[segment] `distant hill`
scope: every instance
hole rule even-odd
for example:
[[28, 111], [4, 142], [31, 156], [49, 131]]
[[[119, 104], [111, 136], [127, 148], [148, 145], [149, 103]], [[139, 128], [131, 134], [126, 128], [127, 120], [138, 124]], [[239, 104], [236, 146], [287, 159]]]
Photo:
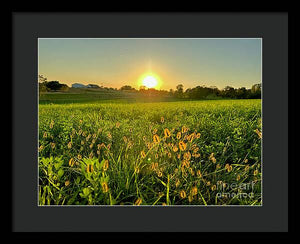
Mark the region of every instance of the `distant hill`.
[[80, 83], [74, 83], [73, 85], [72, 83], [72, 88], [86, 88], [86, 86]]
[[72, 83], [72, 88], [101, 88], [97, 85], [95, 84], [90, 84], [86, 85], [79, 83], [74, 83], [73, 85]]

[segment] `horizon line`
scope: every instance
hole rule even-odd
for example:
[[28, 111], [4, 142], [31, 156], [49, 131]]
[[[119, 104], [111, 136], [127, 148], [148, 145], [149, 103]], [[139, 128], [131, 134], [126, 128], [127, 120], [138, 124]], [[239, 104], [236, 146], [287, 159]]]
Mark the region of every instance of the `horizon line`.
[[[150, 88], [140, 85], [142, 86], [133, 86], [129, 84], [126, 84], [119, 87], [115, 87], [102, 85], [98, 83], [88, 82], [75, 82], [70, 85], [70, 88], [75, 88], [71, 86], [75, 84], [77, 84], [86, 85], [84, 86], [91, 85], [98, 85], [101, 89], [101, 87], [106, 88], [120, 89], [121, 88], [124, 86], [129, 86], [137, 90], [138, 90], [142, 87], [146, 87], [148, 89], [154, 89], [160, 91], [176, 90], [176, 86], [181, 84], [184, 88], [185, 87], [183, 83], [178, 83], [174, 88], [158, 89], [154, 87]], [[226, 85], [222, 88], [219, 87], [214, 85], [200, 84], [193, 87], [188, 87], [183, 90], [185, 90], [194, 88], [200, 86], [208, 88], [210, 88], [214, 87], [218, 89], [223, 89], [228, 86], [228, 87], [237, 88], [247, 88], [246, 86], [241, 86], [237, 87], [237, 86]], [[61, 83], [61, 81], [57, 80], [50, 80], [46, 82], [57, 81], [62, 84], [69, 85], [65, 83]], [[262, 84], [262, 82], [254, 82], [252, 85], [252, 86], [256, 84]], [[249, 88], [247, 89], [251, 89], [251, 87], [247, 87]], [[40, 83], [39, 80], [38, 83]]]

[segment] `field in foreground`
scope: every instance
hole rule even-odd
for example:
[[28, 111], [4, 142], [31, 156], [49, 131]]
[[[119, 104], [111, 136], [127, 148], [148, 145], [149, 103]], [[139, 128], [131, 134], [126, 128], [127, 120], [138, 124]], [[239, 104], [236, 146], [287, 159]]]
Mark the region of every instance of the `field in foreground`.
[[39, 104], [39, 205], [261, 205], [261, 100], [221, 100], [217, 101], [197, 101], [146, 103]]

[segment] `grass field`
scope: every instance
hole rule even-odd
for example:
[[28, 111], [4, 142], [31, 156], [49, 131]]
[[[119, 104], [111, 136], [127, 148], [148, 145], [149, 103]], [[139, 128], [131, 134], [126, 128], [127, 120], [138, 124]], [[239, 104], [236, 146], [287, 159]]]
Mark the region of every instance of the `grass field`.
[[53, 103], [57, 104], [76, 103], [120, 103], [127, 102], [125, 103], [146, 102], [155, 102], [175, 101], [176, 99], [172, 97], [168, 96], [163, 97], [161, 96], [153, 97], [145, 96], [144, 94], [140, 94], [135, 92], [125, 91], [120, 91], [110, 90], [110, 91], [98, 89], [78, 88], [72, 88], [68, 91], [64, 92], [49, 92], [40, 94], [39, 101], [40, 104], [49, 104]]
[[93, 98], [87, 101], [85, 94], [77, 94], [84, 99], [73, 97], [59, 101], [57, 93], [55, 99], [49, 95], [42, 97], [39, 107], [39, 205], [261, 205], [261, 132], [262, 128], [261, 113], [261, 100], [218, 100], [162, 102], [146, 103], [128, 102], [116, 99], [113, 103], [107, 96], [106, 102], [100, 102]]

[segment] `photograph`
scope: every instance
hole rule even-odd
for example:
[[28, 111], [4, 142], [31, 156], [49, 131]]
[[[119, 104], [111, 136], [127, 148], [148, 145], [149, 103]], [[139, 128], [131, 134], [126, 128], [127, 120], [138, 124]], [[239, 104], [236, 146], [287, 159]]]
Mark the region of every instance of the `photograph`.
[[37, 38], [38, 75], [37, 80], [38, 104], [37, 179], [37, 206], [91, 206], [166, 207], [178, 206], [195, 207], [232, 207], [241, 206], [256, 207], [263, 206], [263, 163], [262, 156], [263, 124], [262, 38]]

